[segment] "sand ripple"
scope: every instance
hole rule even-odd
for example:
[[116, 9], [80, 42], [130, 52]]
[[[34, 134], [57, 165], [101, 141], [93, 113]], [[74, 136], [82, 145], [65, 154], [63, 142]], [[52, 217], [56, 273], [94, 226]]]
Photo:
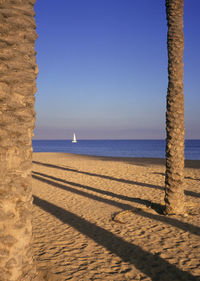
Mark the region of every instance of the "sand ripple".
[[[33, 169], [33, 192], [34, 196], [33, 217], [33, 230], [34, 236], [33, 245], [36, 263], [39, 268], [54, 273], [54, 280], [107, 280], [111, 281], [130, 280], [150, 280], [157, 281], [162, 280], [179, 281], [200, 280], [200, 219], [199, 215], [200, 197], [200, 172], [198, 168], [187, 168], [185, 173], [186, 193], [189, 216], [173, 216], [165, 217], [159, 213], [163, 201], [164, 193], [163, 188], [165, 167], [159, 161], [131, 160], [130, 159], [114, 161], [114, 159], [82, 156], [77, 155], [50, 153], [35, 153], [33, 157], [34, 162]], [[45, 278], [51, 280], [51, 276]]]

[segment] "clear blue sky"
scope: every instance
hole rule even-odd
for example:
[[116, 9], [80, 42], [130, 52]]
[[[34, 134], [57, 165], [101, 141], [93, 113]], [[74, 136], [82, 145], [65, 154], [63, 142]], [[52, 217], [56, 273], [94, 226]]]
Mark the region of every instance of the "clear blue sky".
[[[164, 0], [52, 0], [37, 0], [35, 8], [38, 38], [36, 43], [37, 61], [39, 68], [39, 74], [37, 80], [38, 91], [36, 95], [36, 109], [37, 117], [35, 133], [35, 139], [71, 139], [74, 130], [79, 139], [154, 139], [165, 138], [165, 114], [167, 83], [167, 26]], [[185, 122], [186, 128], [186, 138], [200, 138], [200, 19], [199, 15], [200, 7], [200, 0], [185, 0], [184, 15], [184, 32], [185, 36], [184, 65]]]

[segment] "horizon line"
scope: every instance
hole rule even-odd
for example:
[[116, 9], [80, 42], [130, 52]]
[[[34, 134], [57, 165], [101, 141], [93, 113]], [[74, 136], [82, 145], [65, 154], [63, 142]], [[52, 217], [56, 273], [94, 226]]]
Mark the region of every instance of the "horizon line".
[[[126, 138], [128, 139], [123, 138], [121, 139], [115, 138], [111, 139], [113, 138], [105, 139], [101, 138], [97, 139], [99, 138], [84, 139], [86, 138], [80, 139], [82, 138], [78, 139], [78, 141], [87, 140], [166, 140], [166, 138], [154, 138], [156, 139], [150, 138], [149, 139], [147, 138], [144, 139], [140, 138], [133, 139], [131, 138]], [[51, 138], [34, 138], [31, 140], [63, 140], [72, 141], [72, 139], [70, 138], [61, 138], [57, 139]], [[185, 140], [200, 140], [200, 138], [185, 138]]]

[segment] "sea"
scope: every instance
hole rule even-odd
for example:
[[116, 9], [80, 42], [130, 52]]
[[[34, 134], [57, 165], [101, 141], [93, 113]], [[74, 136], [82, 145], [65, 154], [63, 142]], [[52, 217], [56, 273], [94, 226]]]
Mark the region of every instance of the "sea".
[[[76, 143], [74, 143], [70, 140], [33, 140], [33, 152], [54, 152], [80, 154], [98, 156], [121, 157], [133, 157], [156, 158], [165, 158], [165, 140], [80, 140]], [[185, 159], [192, 160], [200, 160], [200, 140], [185, 140]]]

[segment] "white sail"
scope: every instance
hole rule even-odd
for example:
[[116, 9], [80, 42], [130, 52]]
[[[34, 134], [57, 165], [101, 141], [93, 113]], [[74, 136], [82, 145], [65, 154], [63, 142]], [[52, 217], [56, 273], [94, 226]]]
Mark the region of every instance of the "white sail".
[[74, 132], [72, 143], [77, 143], [77, 141], [75, 133]]

